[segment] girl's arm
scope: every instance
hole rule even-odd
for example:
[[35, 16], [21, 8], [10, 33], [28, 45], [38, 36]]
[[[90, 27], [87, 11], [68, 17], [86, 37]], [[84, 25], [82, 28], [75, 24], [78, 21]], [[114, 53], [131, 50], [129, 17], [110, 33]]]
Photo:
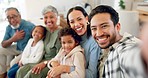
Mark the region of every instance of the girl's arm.
[[[23, 57], [22, 59], [22, 63], [25, 64], [32, 63], [36, 63], [40, 62], [41, 58], [42, 59], [44, 52], [44, 45], [42, 40], [41, 40], [36, 44], [35, 48], [36, 49], [32, 51], [34, 52], [30, 52], [30, 56], [26, 57]], [[25, 54], [25, 53], [24, 52], [24, 54]]]
[[55, 67], [50, 70], [50, 74], [47, 75], [50, 75], [52, 77], [57, 77], [55, 76], [61, 75], [61, 78], [85, 78], [85, 67], [84, 62], [85, 64], [84, 56], [81, 52], [77, 52], [79, 53], [76, 53], [72, 56], [74, 56], [74, 62], [75, 70], [71, 72], [70, 71], [70, 66], [68, 65], [62, 65]]

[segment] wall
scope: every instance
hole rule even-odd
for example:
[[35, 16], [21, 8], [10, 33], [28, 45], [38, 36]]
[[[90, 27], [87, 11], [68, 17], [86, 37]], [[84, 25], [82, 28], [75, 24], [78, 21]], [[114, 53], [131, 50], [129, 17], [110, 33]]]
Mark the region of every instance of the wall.
[[114, 7], [115, 9], [115, 2], [117, 2], [117, 0], [100, 0], [100, 4], [104, 5], [108, 5]]
[[77, 5], [83, 5], [83, 3], [87, 0], [50, 0], [49, 2], [52, 6], [56, 7], [61, 14], [63, 14], [61, 13], [65, 14], [65, 10], [66, 11], [70, 8]]
[[123, 34], [125, 32], [127, 32], [133, 35], [138, 37], [139, 33], [139, 13], [136, 11], [130, 11], [120, 10], [118, 11], [119, 15], [119, 21], [121, 25], [121, 29], [120, 33]]
[[39, 19], [42, 17], [41, 12], [44, 7], [48, 5], [52, 5], [52, 6], [56, 7], [59, 13], [62, 14], [66, 15], [68, 9], [76, 5], [80, 5], [83, 6], [83, 4], [87, 1], [85, 0], [17, 0], [17, 1], [19, 5], [17, 5], [21, 8], [20, 9], [22, 16], [22, 18], [26, 19], [36, 24], [44, 24], [42, 20]]
[[41, 24], [42, 25], [43, 24], [44, 25], [43, 21], [39, 19], [43, 17], [42, 16], [41, 12], [44, 7], [48, 5], [49, 5], [49, 0], [17, 0], [18, 5], [20, 9], [22, 17], [23, 18], [32, 22], [36, 24]]
[[[109, 5], [116, 9], [117, 10], [121, 9], [120, 8], [119, 5], [119, 1], [121, 0], [100, 0], [100, 4], [104, 4]], [[132, 10], [133, 4], [135, 2], [139, 2], [144, 0], [123, 0], [125, 3], [126, 8], [124, 9], [128, 10]]]

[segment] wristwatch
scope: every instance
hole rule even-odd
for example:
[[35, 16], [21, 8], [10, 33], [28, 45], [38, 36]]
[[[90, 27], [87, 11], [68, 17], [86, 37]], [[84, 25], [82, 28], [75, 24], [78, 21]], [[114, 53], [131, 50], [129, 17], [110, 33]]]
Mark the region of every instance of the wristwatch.
[[42, 62], [46, 65], [47, 65], [48, 61], [46, 61]]

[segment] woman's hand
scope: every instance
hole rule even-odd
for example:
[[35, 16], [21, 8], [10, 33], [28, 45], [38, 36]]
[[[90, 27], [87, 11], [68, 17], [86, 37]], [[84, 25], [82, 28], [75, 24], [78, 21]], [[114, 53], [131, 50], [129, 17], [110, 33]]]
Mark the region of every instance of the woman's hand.
[[49, 70], [49, 74], [48, 75], [52, 77], [58, 77], [60, 74], [65, 73], [69, 73], [70, 71], [70, 66], [64, 65], [59, 65], [61, 66], [53, 67], [53, 68]]
[[51, 73], [50, 69], [47, 74], [47, 77], [45, 78], [61, 78], [61, 75], [59, 75], [55, 77], [50, 76], [50, 71]]
[[61, 78], [60, 75], [56, 77], [47, 76], [46, 78]]
[[40, 74], [41, 70], [46, 67], [46, 64], [45, 64], [42, 62], [36, 65], [32, 68], [32, 73], [36, 74]]
[[51, 64], [52, 67], [56, 67], [60, 65], [61, 64], [57, 61], [52, 61]]
[[18, 63], [19, 67], [23, 66], [22, 61], [19, 61]]

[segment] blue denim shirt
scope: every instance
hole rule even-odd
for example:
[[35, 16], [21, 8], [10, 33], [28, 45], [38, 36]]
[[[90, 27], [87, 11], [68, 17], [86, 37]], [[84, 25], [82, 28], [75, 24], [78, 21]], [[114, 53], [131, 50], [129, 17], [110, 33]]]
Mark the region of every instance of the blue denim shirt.
[[[26, 21], [22, 19], [19, 27], [17, 30], [20, 30], [18, 31], [23, 30], [25, 31], [25, 37], [22, 39], [16, 42], [17, 44], [16, 43], [17, 46], [17, 50], [22, 51], [23, 51], [27, 43], [31, 36], [32, 29], [33, 29], [35, 25], [33, 23]], [[14, 34], [16, 29], [13, 29], [9, 24], [6, 28], [6, 31], [4, 36], [3, 41], [10, 39]]]

